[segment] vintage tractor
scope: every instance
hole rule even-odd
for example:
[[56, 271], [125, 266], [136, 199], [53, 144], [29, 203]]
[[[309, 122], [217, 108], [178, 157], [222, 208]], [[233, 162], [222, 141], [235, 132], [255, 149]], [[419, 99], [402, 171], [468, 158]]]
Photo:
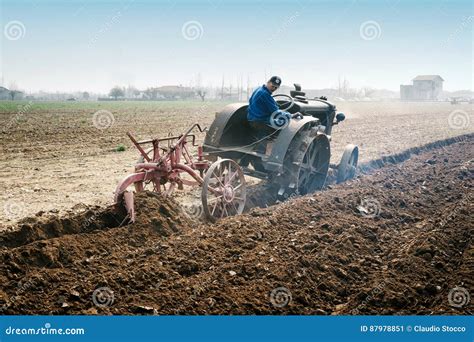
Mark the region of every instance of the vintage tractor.
[[[135, 222], [134, 192], [148, 190], [165, 195], [171, 194], [176, 188], [181, 189], [185, 186], [201, 186], [202, 213], [211, 221], [224, 217], [243, 213], [246, 202], [246, 183], [244, 174], [268, 181], [270, 191], [274, 192], [276, 197], [284, 199], [293, 194], [306, 194], [320, 189], [324, 186], [330, 166], [337, 170], [337, 183], [354, 177], [358, 160], [358, 148], [353, 145], [347, 145], [339, 165], [330, 165], [330, 145], [332, 126], [344, 120], [345, 116], [341, 113], [336, 114], [335, 106], [322, 97], [308, 100], [298, 84], [290, 95], [279, 94], [274, 96], [281, 110], [298, 115], [292, 118], [279, 111], [272, 114], [271, 122], [275, 123], [275, 131], [262, 139], [251, 127], [247, 119], [248, 103], [239, 103], [226, 106], [216, 117], [209, 129], [203, 129], [196, 123], [184, 133], [176, 136], [138, 141], [128, 132], [129, 137], [141, 155], [135, 166], [135, 171], [120, 182], [115, 191], [115, 203], [125, 205], [129, 221]], [[203, 146], [197, 146], [195, 132], [206, 133]], [[192, 155], [189, 144], [197, 151], [197, 155]], [[146, 150], [141, 146], [152, 144], [151, 148]], [[271, 143], [271, 152], [268, 148]]]
[[[354, 177], [358, 161], [358, 147], [353, 145], [346, 146], [339, 165], [330, 165], [330, 144], [332, 128], [345, 119], [345, 114], [336, 112], [336, 107], [324, 97], [308, 99], [299, 84], [295, 84], [295, 90], [290, 91], [290, 95], [280, 94], [273, 95], [280, 109], [293, 114], [300, 113], [297, 118], [271, 117], [277, 122], [274, 132], [265, 139], [258, 139], [258, 135], [249, 124], [247, 117], [248, 103], [230, 104], [217, 114], [214, 121], [208, 130], [203, 147], [204, 153], [209, 155], [209, 159], [214, 160], [218, 157], [235, 161], [242, 167], [244, 174], [269, 181], [270, 189], [274, 189], [277, 197], [284, 199], [293, 194], [305, 194], [313, 192], [324, 187], [330, 166], [336, 170], [338, 183]], [[271, 151], [265, 149], [266, 153], [262, 153], [261, 144], [267, 145], [271, 144]]]

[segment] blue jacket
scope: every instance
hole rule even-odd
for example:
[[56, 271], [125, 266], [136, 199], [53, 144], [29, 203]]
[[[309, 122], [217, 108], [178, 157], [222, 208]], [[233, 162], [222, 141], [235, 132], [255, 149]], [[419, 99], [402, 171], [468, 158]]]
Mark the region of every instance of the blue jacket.
[[256, 89], [253, 93], [249, 100], [249, 104], [247, 118], [250, 121], [259, 121], [268, 123], [270, 118], [271, 114], [279, 110], [276, 102], [271, 95], [271, 93], [265, 85], [263, 85]]

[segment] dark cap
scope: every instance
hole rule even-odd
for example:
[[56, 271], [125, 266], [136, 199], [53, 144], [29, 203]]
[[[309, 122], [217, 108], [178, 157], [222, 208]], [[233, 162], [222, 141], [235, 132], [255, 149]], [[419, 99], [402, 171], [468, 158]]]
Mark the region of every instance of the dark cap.
[[279, 87], [281, 85], [282, 81], [280, 77], [276, 76], [272, 76], [269, 80], [269, 82], [270, 82], [274, 85]]

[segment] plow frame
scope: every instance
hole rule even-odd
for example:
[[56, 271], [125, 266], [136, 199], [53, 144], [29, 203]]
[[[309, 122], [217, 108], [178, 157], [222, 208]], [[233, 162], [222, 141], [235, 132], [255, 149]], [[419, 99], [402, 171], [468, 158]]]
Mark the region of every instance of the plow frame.
[[[143, 162], [135, 163], [134, 172], [123, 179], [117, 186], [114, 193], [114, 203], [121, 203], [123, 199], [129, 221], [135, 222], [134, 196], [132, 191], [126, 191], [130, 186], [134, 186], [136, 193], [144, 190], [145, 184], [152, 183], [154, 192], [170, 195], [177, 184], [179, 190], [185, 186], [206, 186], [206, 195], [228, 200], [229, 189], [225, 187], [219, 179], [220, 187], [210, 186], [206, 178], [215, 178], [215, 174], [211, 175], [204, 175], [211, 165], [211, 161], [204, 158], [203, 149], [201, 145], [196, 144], [196, 135], [191, 132], [196, 129], [201, 133], [206, 132], [199, 124], [195, 123], [183, 134], [176, 136], [169, 136], [165, 138], [150, 139], [141, 141], [137, 141], [130, 132], [126, 133], [143, 158]], [[197, 150], [197, 160], [192, 156], [187, 147], [189, 141]], [[147, 144], [152, 144], [152, 150], [147, 152], [141, 147]], [[204, 213], [208, 216], [213, 216], [214, 209], [210, 215], [208, 208], [204, 208]], [[193, 180], [181, 178], [182, 173], [188, 174]], [[244, 207], [239, 205], [239, 210], [235, 209], [237, 213], [241, 213]], [[230, 182], [235, 177], [228, 177]], [[165, 141], [166, 147], [161, 146]], [[221, 160], [215, 163], [220, 163], [225, 160]], [[236, 169], [235, 174], [240, 171]], [[164, 186], [168, 184], [168, 189]], [[213, 221], [213, 217], [208, 217]]]

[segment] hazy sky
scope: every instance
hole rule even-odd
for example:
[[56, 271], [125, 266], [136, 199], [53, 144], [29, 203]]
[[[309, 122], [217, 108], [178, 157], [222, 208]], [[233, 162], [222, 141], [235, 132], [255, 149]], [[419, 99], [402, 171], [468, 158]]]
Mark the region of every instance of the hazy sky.
[[29, 91], [45, 90], [106, 92], [115, 84], [123, 85], [132, 84], [140, 88], [159, 85], [176, 84], [186, 85], [200, 73], [204, 85], [219, 85], [224, 74], [227, 82], [249, 77], [252, 84], [261, 83], [272, 74], [281, 75], [284, 84], [300, 83], [306, 88], [319, 88], [335, 86], [339, 75], [347, 78], [353, 87], [368, 86], [397, 90], [400, 84], [408, 84], [417, 74], [440, 74], [445, 80], [444, 89], [473, 89], [473, 1], [416, 1], [390, 0], [368, 1], [230, 1], [216, 0], [194, 1], [109, 1], [85, 1], [1, 0], [1, 72], [6, 87], [13, 81], [22, 89]]

